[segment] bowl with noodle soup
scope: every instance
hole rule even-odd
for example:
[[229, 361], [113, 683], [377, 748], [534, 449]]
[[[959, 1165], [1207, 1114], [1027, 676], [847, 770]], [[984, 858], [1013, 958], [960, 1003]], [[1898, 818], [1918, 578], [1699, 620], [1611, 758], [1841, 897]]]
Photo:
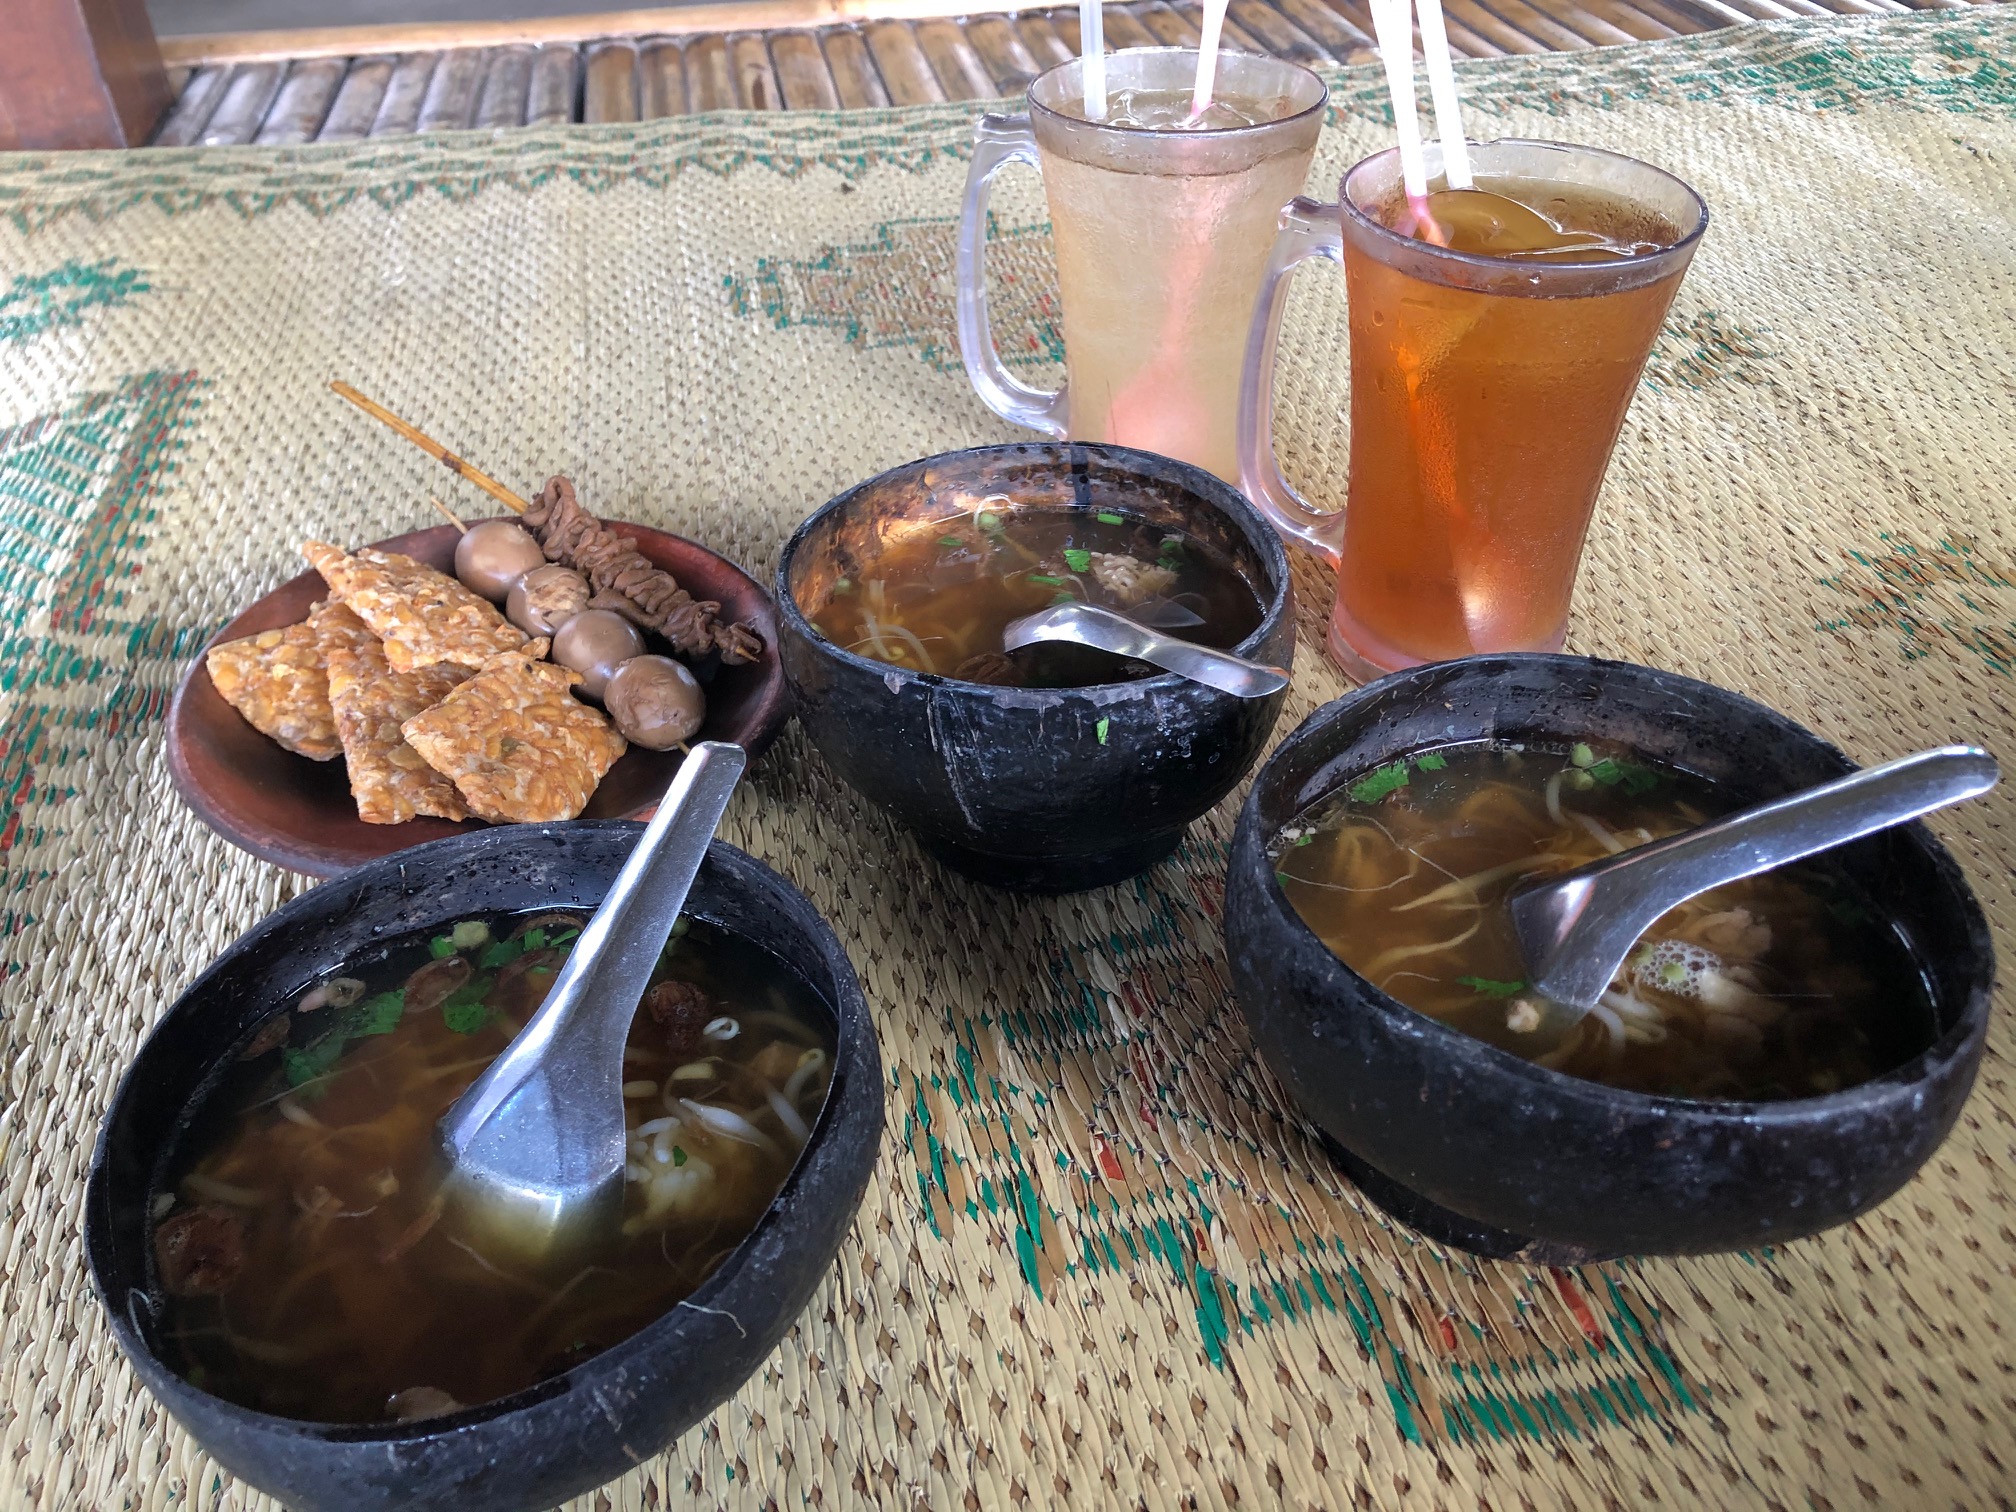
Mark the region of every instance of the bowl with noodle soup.
[[1564, 1265], [1627, 1254], [1716, 1252], [1790, 1240], [1852, 1219], [1895, 1192], [1937, 1147], [1958, 1116], [1982, 1054], [1994, 968], [1986, 922], [1955, 861], [1922, 824], [1911, 824], [1689, 900], [1648, 928], [1590, 1014], [1561, 1014], [1530, 990], [1504, 903], [1517, 887], [1853, 771], [1844, 753], [1775, 712], [1728, 690], [1647, 668], [1568, 655], [1467, 658], [1398, 672], [1320, 710], [1282, 743], [1258, 775], [1240, 817], [1227, 879], [1226, 936], [1236, 994], [1261, 1052], [1352, 1179], [1382, 1207], [1433, 1237], [1482, 1253]]
[[1279, 666], [1293, 659], [1290, 573], [1279, 537], [1237, 491], [1201, 469], [1161, 456], [1103, 444], [1040, 442], [977, 448], [909, 462], [848, 489], [808, 518], [785, 547], [776, 582], [781, 655], [803, 729], [847, 785], [910, 829], [923, 848], [956, 870], [991, 885], [1053, 894], [1104, 886], [1140, 872], [1175, 850], [1189, 824], [1224, 798], [1260, 757], [1287, 693], [1247, 699], [1087, 647], [1047, 644], [1004, 653], [1003, 628], [1015, 619], [1071, 599], [1108, 609], [1185, 639]]
[[147, 1387], [218, 1462], [297, 1509], [535, 1509], [564, 1502], [650, 1458], [744, 1383], [792, 1325], [844, 1242], [880, 1146], [884, 1081], [869, 1011], [839, 941], [800, 892], [748, 855], [715, 841], [641, 1003], [625, 1049], [626, 1173], [621, 1220], [578, 1247], [539, 1251], [497, 1243], [445, 1198], [434, 1134], [440, 1117], [533, 1013], [643, 828], [605, 821], [499, 828], [438, 841], [356, 869], [290, 902], [229, 947], [169, 1008], [133, 1058], [102, 1127], [86, 1190], [85, 1257], [113, 1336]]

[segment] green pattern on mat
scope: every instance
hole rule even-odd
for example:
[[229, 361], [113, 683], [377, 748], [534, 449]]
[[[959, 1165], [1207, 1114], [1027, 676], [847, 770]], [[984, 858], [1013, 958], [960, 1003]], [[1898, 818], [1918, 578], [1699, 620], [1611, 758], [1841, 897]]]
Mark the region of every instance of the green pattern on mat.
[[[944, 374], [962, 370], [956, 335], [956, 258], [959, 218], [947, 216], [915, 218], [879, 224], [871, 241], [828, 247], [811, 259], [758, 259], [748, 276], [730, 274], [725, 282], [733, 310], [742, 315], [759, 315], [780, 329], [807, 326], [836, 330], [849, 345], [862, 350], [894, 346], [914, 347], [929, 366]], [[1005, 363], [1017, 367], [1062, 363], [1063, 342], [1047, 223], [1003, 227], [990, 216], [987, 260], [995, 341]]]
[[140, 270], [120, 265], [116, 259], [107, 258], [88, 264], [71, 260], [44, 274], [16, 274], [8, 288], [0, 292], [0, 347], [24, 343], [54, 329], [83, 325], [84, 312], [100, 307], [118, 307], [151, 287]]
[[1842, 553], [1850, 565], [1818, 582], [1852, 603], [1852, 607], [1819, 623], [1820, 631], [1845, 639], [1877, 633], [1891, 638], [1898, 654], [1906, 663], [1935, 655], [1970, 657], [2001, 677], [2016, 677], [2016, 563], [1992, 556], [1973, 540], [1955, 535], [1924, 547], [1885, 531], [1875, 551], [1851, 549]]
[[[1531, 1306], [1553, 1306], [1557, 1297], [1601, 1297], [1602, 1318], [1580, 1305], [1581, 1339], [1566, 1349], [1508, 1356], [1487, 1344], [1481, 1320], [1447, 1312], [1422, 1330], [1389, 1285], [1372, 1286], [1349, 1245], [1308, 1226], [1233, 1168], [1175, 1165], [1166, 1144], [1129, 1137], [1130, 1128], [1183, 1125], [1194, 1135], [1237, 1142], [1256, 1161], [1268, 1153], [1248, 1132], [1199, 1117], [1195, 1080], [1213, 1076], [1235, 1093], [1265, 1074], [1250, 1059], [1231, 1071], [1192, 1061], [1146, 1025], [1150, 1019], [1202, 1010], [1198, 989], [1167, 974], [1168, 957], [1213, 962], [1217, 948], [1214, 900], [1193, 872], [1154, 873], [1130, 883], [1142, 920], [1133, 931], [1049, 948], [1047, 997], [993, 1017], [947, 1013], [950, 1064], [894, 1080], [903, 1143], [915, 1162], [921, 1221], [941, 1237], [963, 1220], [1015, 1257], [1016, 1272], [1039, 1302], [1061, 1277], [1078, 1278], [1080, 1292], [1112, 1284], [1151, 1285], [1180, 1299], [1206, 1360], [1224, 1370], [1228, 1340], [1272, 1329], [1306, 1329], [1342, 1318], [1361, 1358], [1378, 1371], [1394, 1426], [1407, 1440], [1490, 1438], [1575, 1439], [1642, 1418], [1657, 1423], [1705, 1407], [1706, 1387], [1688, 1379], [1660, 1339], [1656, 1309], [1639, 1297], [1623, 1266], [1530, 1275]], [[1105, 1069], [1110, 1092], [1080, 1106], [1069, 1083], [1085, 1067]], [[1193, 854], [1185, 859], [1222, 866], [1223, 853]], [[1461, 1257], [1438, 1256], [1437, 1264], [1463, 1266]], [[1162, 885], [1188, 882], [1188, 896]]]
[[[56, 838], [73, 766], [88, 754], [82, 738], [128, 739], [165, 715], [170, 676], [203, 639], [202, 632], [168, 630], [156, 621], [124, 617], [123, 581], [138, 571], [157, 494], [200, 402], [192, 373], [148, 373], [0, 431], [0, 606], [7, 613], [0, 655], [0, 886], [17, 885], [9, 852]], [[0, 921], [0, 938], [11, 937], [32, 921], [10, 911]], [[19, 961], [0, 957], [0, 978], [19, 970]]]

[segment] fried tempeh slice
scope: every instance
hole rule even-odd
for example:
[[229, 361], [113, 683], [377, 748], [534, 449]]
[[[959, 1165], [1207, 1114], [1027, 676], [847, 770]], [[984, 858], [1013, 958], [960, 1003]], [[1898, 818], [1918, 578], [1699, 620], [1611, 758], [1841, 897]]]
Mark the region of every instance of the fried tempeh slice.
[[380, 639], [339, 599], [330, 598], [320, 601], [312, 607], [306, 623], [316, 634], [325, 669], [332, 650], [338, 647], [377, 647]]
[[254, 727], [290, 751], [313, 760], [328, 761], [342, 754], [318, 636], [312, 620], [230, 641], [210, 648], [205, 657], [206, 668], [217, 691]]
[[582, 680], [580, 674], [541, 660], [547, 643], [534, 640], [524, 653], [498, 656], [436, 706], [405, 721], [404, 737], [439, 771], [452, 778], [472, 813], [497, 822], [549, 822], [575, 818], [584, 808], [604, 773], [626, 750], [626, 742], [604, 715], [573, 697], [569, 690]]
[[336, 594], [384, 643], [386, 661], [397, 672], [444, 662], [479, 668], [494, 656], [523, 646], [528, 637], [504, 618], [494, 606], [446, 574], [406, 556], [367, 549], [353, 555], [327, 543], [313, 540], [304, 543], [304, 553]]
[[452, 781], [437, 771], [406, 741], [400, 729], [404, 721], [439, 702], [457, 685], [474, 674], [469, 668], [446, 662], [399, 673], [390, 667], [381, 641], [345, 606], [338, 603], [316, 617], [328, 668], [329, 693], [359, 817], [369, 824], [398, 824], [423, 814], [457, 821], [470, 816]]

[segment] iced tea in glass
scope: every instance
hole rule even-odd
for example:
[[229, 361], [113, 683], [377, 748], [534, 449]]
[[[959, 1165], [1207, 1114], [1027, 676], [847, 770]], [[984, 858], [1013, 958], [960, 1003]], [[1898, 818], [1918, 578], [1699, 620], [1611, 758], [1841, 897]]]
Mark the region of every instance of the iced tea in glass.
[[[1337, 564], [1337, 594], [1328, 641], [1333, 656], [1357, 677], [1476, 652], [1555, 650], [1562, 644], [1578, 563], [1597, 494], [1637, 382], [1708, 216], [1697, 194], [1663, 171], [1612, 153], [1546, 143], [1503, 141], [1471, 146], [1476, 191], [1435, 189], [1420, 206], [1403, 196], [1397, 152], [1369, 158], [1345, 175], [1339, 207], [1299, 200], [1289, 209], [1254, 319], [1242, 400], [1242, 486], [1283, 530]], [[1347, 506], [1340, 512], [1316, 513], [1282, 477], [1272, 451], [1271, 374], [1287, 271], [1311, 255], [1343, 262], [1350, 310], [1351, 440]]]
[[[1295, 64], [1248, 54], [1221, 54], [1213, 104], [1200, 120], [1190, 117], [1194, 48], [1122, 50], [1107, 57], [1109, 106], [1101, 120], [1085, 118], [1079, 62], [1062, 64], [1031, 83], [1026, 116], [982, 118], [968, 184], [960, 246], [960, 340], [967, 370], [981, 398], [1003, 417], [1059, 437], [1132, 446], [1191, 461], [1236, 484], [1239, 369], [1250, 316], [1281, 210], [1305, 183], [1327, 95], [1319, 78]], [[989, 335], [982, 266], [989, 186], [998, 169], [1017, 160], [1041, 166], [1057, 261], [1067, 381], [1056, 395], [1029, 389], [1002, 368]]]

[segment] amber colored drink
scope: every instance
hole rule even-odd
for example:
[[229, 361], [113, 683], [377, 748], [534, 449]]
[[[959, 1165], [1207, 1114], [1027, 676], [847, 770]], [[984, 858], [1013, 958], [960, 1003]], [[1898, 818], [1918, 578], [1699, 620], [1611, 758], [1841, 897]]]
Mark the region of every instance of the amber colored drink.
[[[1433, 282], [1346, 248], [1351, 340], [1353, 450], [1333, 633], [1377, 666], [1450, 658], [1482, 649], [1559, 649], [1592, 508], [1639, 376], [1684, 269], [1633, 287], [1569, 297], [1536, 297], [1509, 288], [1474, 289]], [[1680, 232], [1662, 216], [1588, 190], [1479, 180], [1512, 205], [1500, 215], [1464, 204], [1487, 196], [1431, 194], [1428, 209], [1450, 251], [1557, 264], [1614, 262], [1673, 244]], [[1427, 240], [1402, 199], [1381, 208], [1380, 221]]]
[[[1552, 651], [1562, 646], [1577, 566], [1597, 495], [1641, 371], [1708, 219], [1699, 195], [1669, 173], [1611, 152], [1544, 142], [1505, 140], [1471, 144], [1475, 189], [1435, 189], [1439, 153], [1430, 149], [1430, 192], [1417, 202], [1404, 196], [1396, 150], [1369, 157], [1346, 174], [1336, 206], [1298, 198], [1286, 208], [1251, 327], [1241, 390], [1241, 488], [1286, 536], [1321, 555], [1338, 573], [1328, 649], [1344, 669], [1363, 680], [1411, 665], [1477, 653]], [[1288, 277], [1312, 257], [1343, 264], [1349, 301], [1351, 416], [1348, 498], [1311, 505], [1283, 475], [1273, 449], [1273, 373]]]

